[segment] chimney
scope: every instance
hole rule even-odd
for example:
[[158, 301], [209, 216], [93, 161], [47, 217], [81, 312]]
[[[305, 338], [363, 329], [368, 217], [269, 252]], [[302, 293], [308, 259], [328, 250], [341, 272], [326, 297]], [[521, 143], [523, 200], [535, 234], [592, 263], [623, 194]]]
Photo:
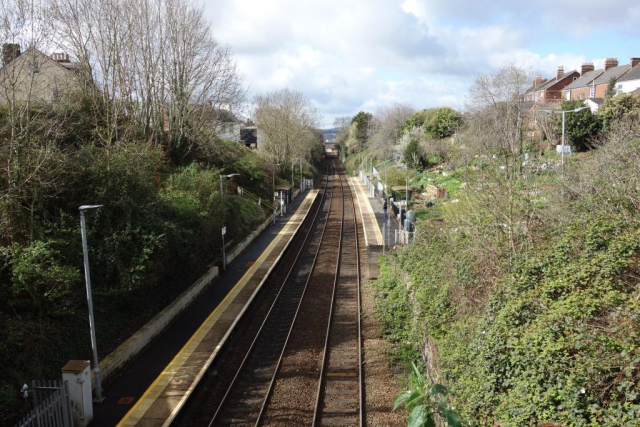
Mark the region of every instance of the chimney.
[[61, 52], [55, 52], [57, 53], [52, 53], [50, 57], [51, 59], [57, 62], [64, 63], [68, 63], [70, 62], [69, 55], [65, 53]]
[[607, 58], [605, 61], [604, 66], [604, 70], [606, 71], [610, 69], [618, 66], [618, 62], [617, 58]]
[[3, 67], [7, 65], [14, 60], [21, 54], [20, 49], [20, 44], [6, 43], [2, 45], [2, 65]]
[[563, 66], [559, 66], [557, 72], [556, 80], [560, 80], [564, 75], [564, 71]]
[[640, 64], [640, 58], [634, 57], [635, 58], [631, 58], [630, 63], [632, 68], [639, 64]]
[[581, 76], [582, 76], [588, 72], [592, 71], [595, 69], [593, 63], [583, 63], [581, 67]]
[[544, 80], [540, 74], [539, 74], [535, 77], [534, 82], [534, 88], [536, 88], [540, 86], [544, 83]]

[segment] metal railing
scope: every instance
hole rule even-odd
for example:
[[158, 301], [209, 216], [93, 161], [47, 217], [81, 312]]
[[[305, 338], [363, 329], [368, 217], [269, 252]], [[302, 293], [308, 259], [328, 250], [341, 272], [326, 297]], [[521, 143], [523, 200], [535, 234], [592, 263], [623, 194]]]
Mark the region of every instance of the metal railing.
[[67, 382], [58, 381], [32, 380], [32, 394], [34, 402], [34, 407], [29, 414], [17, 423], [16, 427], [73, 427], [73, 421]]

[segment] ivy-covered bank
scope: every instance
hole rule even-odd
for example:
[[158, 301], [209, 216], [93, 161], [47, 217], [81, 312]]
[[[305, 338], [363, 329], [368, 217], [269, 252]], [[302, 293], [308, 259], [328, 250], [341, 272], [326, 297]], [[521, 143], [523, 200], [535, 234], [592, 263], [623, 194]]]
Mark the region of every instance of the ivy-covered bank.
[[393, 355], [397, 363], [421, 362], [433, 382], [448, 385], [455, 409], [473, 426], [532, 426], [547, 422], [564, 426], [640, 426], [640, 214], [638, 210], [640, 141], [637, 134], [627, 134], [582, 158], [564, 178], [556, 177], [534, 201], [536, 211], [530, 224], [522, 230], [521, 244], [515, 251], [508, 248], [509, 236], [504, 236], [504, 227], [491, 227], [491, 217], [481, 198], [470, 193], [445, 208], [441, 218], [420, 222], [415, 243], [382, 259], [380, 279], [374, 284], [385, 337], [393, 344]]

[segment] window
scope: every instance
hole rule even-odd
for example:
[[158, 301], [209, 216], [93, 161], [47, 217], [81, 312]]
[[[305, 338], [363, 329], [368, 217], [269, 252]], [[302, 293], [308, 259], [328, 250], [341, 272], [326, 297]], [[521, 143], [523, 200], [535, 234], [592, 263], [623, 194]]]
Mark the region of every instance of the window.
[[616, 94], [621, 94], [623, 91], [623, 86], [622, 84], [618, 84], [617, 87]]
[[595, 97], [595, 89], [596, 88], [592, 87], [590, 89], [590, 96], [591, 98]]
[[35, 59], [32, 61], [27, 61], [27, 66], [32, 73], [38, 73], [39, 71], [39, 61]]
[[571, 98], [571, 93], [572, 92], [568, 91], [566, 93], [566, 100], [570, 100]]
[[582, 99], [584, 99], [584, 93], [581, 93], [579, 98]]
[[573, 81], [576, 81], [577, 79], [578, 78], [574, 76], [573, 79]]

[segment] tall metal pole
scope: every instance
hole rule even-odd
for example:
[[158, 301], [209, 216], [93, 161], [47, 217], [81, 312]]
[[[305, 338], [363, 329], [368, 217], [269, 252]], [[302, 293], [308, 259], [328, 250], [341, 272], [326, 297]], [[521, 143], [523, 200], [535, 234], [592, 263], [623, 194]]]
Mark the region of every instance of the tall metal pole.
[[104, 400], [102, 392], [102, 389], [100, 377], [100, 370], [98, 362], [97, 347], [97, 343], [95, 329], [95, 325], [93, 309], [91, 283], [89, 266], [87, 242], [84, 210], [80, 210], [81, 229], [84, 265], [87, 295], [89, 318], [92, 351], [93, 353], [94, 373], [96, 396], [95, 401], [100, 402]]
[[300, 171], [300, 189], [301, 193], [304, 191], [303, 184], [302, 165], [302, 158], [300, 155], [299, 159]]
[[222, 233], [222, 270], [226, 272], [226, 261], [225, 240], [225, 232], [226, 234], [225, 225], [225, 212], [223, 200], [223, 180], [224, 176], [220, 174], [220, 194], [221, 202], [222, 230], [221, 235]]
[[275, 205], [276, 201], [275, 192], [275, 164], [273, 165], [272, 174], [272, 187], [273, 203], [273, 223], [275, 226], [276, 218], [276, 209]]
[[565, 147], [565, 112], [563, 109], [562, 114], [562, 131], [561, 152], [562, 150], [561, 157], [561, 168], [563, 174], [564, 172], [564, 167]]

